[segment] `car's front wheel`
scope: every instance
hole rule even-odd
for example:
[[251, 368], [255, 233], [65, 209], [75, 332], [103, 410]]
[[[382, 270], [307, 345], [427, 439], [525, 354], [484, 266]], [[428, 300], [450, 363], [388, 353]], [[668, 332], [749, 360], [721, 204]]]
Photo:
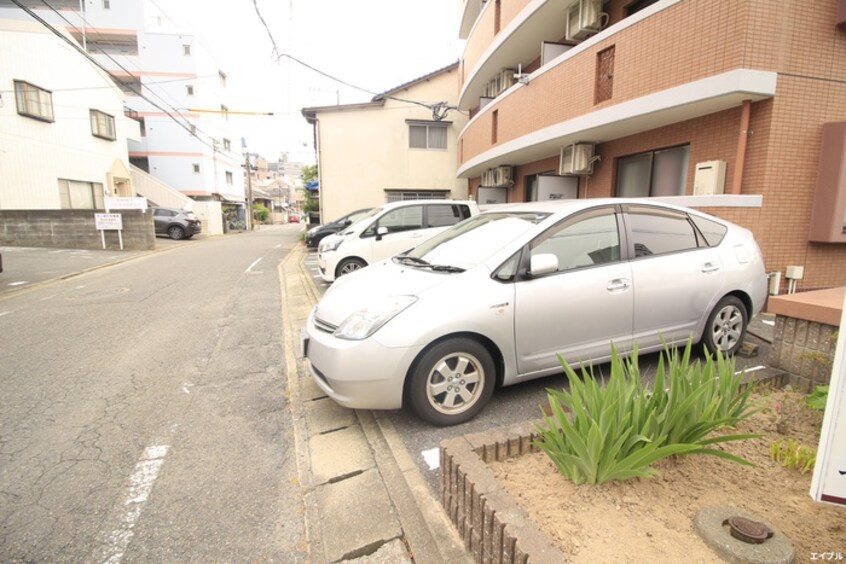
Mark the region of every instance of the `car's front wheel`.
[[464, 338], [456, 338], [439, 343], [427, 351], [421, 358], [412, 374], [408, 389], [410, 406], [421, 419], [438, 426], [455, 425], [471, 419], [479, 413], [492, 396], [495, 382], [495, 366], [491, 355], [485, 347], [475, 340]]
[[168, 234], [171, 239], [178, 240], [185, 238], [185, 231], [179, 226], [174, 226], [168, 227]]
[[336, 274], [336, 277], [339, 277], [361, 269], [367, 266], [365, 262], [359, 259], [353, 258], [342, 260], [338, 266]]
[[746, 307], [738, 297], [729, 295], [721, 299], [712, 311], [707, 321], [703, 338], [703, 345], [712, 353], [718, 352], [726, 356], [735, 354], [742, 345], [747, 330], [748, 320], [748, 315]]

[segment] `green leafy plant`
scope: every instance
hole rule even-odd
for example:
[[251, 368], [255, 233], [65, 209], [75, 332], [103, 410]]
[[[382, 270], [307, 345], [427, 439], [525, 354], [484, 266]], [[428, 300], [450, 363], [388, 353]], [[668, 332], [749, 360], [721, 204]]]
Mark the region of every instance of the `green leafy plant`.
[[780, 463], [787, 468], [794, 468], [804, 474], [813, 468], [816, 460], [816, 454], [815, 450], [799, 444], [792, 439], [785, 441], [782, 439], [772, 443], [770, 447], [770, 454], [773, 461]]
[[544, 414], [544, 425], [538, 425], [537, 447], [549, 457], [561, 473], [577, 484], [622, 480], [653, 475], [652, 463], [669, 456], [689, 454], [708, 454], [749, 465], [746, 460], [710, 446], [722, 442], [760, 437], [746, 434], [710, 436], [713, 431], [734, 425], [754, 412], [749, 403], [751, 388], [742, 386], [742, 375], [734, 375], [734, 362], [719, 355], [714, 359], [707, 355], [704, 363], [690, 361], [692, 344], [688, 343], [682, 354], [675, 350], [666, 349], [659, 362], [654, 386], [651, 392], [643, 385], [637, 361], [637, 352], [626, 362], [613, 349], [609, 380], [601, 387], [589, 369], [582, 368], [582, 379], [564, 360], [559, 358], [569, 382], [569, 390], [547, 390], [551, 415]]
[[262, 204], [258, 203], [253, 203], [253, 215], [254, 219], [258, 221], [263, 223], [267, 221], [270, 215], [270, 212], [268, 208]]
[[824, 410], [827, 402], [829, 386], [825, 385], [826, 386], [816, 386], [815, 391], [806, 397], [805, 402], [809, 408], [820, 411]]

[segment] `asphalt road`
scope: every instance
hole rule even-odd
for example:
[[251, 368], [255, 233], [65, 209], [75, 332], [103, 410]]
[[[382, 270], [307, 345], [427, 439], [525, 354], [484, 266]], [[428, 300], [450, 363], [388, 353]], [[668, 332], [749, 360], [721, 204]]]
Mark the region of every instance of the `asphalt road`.
[[[302, 562], [306, 557], [301, 492], [298, 485], [290, 413], [286, 404], [277, 265], [298, 240], [301, 226], [293, 225], [187, 243], [72, 278], [0, 295], [0, 379], [4, 396], [0, 408], [0, 561], [229, 562], [262, 561]], [[4, 280], [13, 279], [13, 258], [4, 254]]]

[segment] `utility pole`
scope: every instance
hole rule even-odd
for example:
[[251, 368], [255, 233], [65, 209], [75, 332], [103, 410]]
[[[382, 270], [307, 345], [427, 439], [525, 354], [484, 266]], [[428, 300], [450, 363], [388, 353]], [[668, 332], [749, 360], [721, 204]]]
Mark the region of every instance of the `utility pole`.
[[248, 229], [252, 231], [254, 229], [253, 206], [253, 200], [251, 182], [251, 170], [249, 153], [248, 150], [245, 154], [245, 169], [247, 184], [247, 221]]

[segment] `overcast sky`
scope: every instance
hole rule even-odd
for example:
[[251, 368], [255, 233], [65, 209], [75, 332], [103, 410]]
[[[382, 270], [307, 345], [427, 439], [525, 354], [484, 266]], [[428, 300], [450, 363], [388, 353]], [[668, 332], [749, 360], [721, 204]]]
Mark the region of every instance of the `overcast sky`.
[[[464, 43], [457, 37], [462, 0], [429, 0], [413, 2], [404, 0], [255, 0], [276, 45], [276, 50], [256, 11], [254, 0], [232, 0], [214, 4], [206, 0], [153, 0], [157, 5], [175, 19], [184, 19], [208, 49], [213, 51], [228, 76], [227, 86], [234, 99], [229, 108], [236, 111], [274, 112], [272, 117], [240, 117], [249, 150], [273, 159], [279, 151], [289, 151], [294, 159], [313, 163], [312, 131], [299, 112], [304, 107], [365, 102], [380, 93], [455, 62], [460, 58]], [[279, 55], [290, 55], [328, 75], [365, 90], [351, 88]]]

